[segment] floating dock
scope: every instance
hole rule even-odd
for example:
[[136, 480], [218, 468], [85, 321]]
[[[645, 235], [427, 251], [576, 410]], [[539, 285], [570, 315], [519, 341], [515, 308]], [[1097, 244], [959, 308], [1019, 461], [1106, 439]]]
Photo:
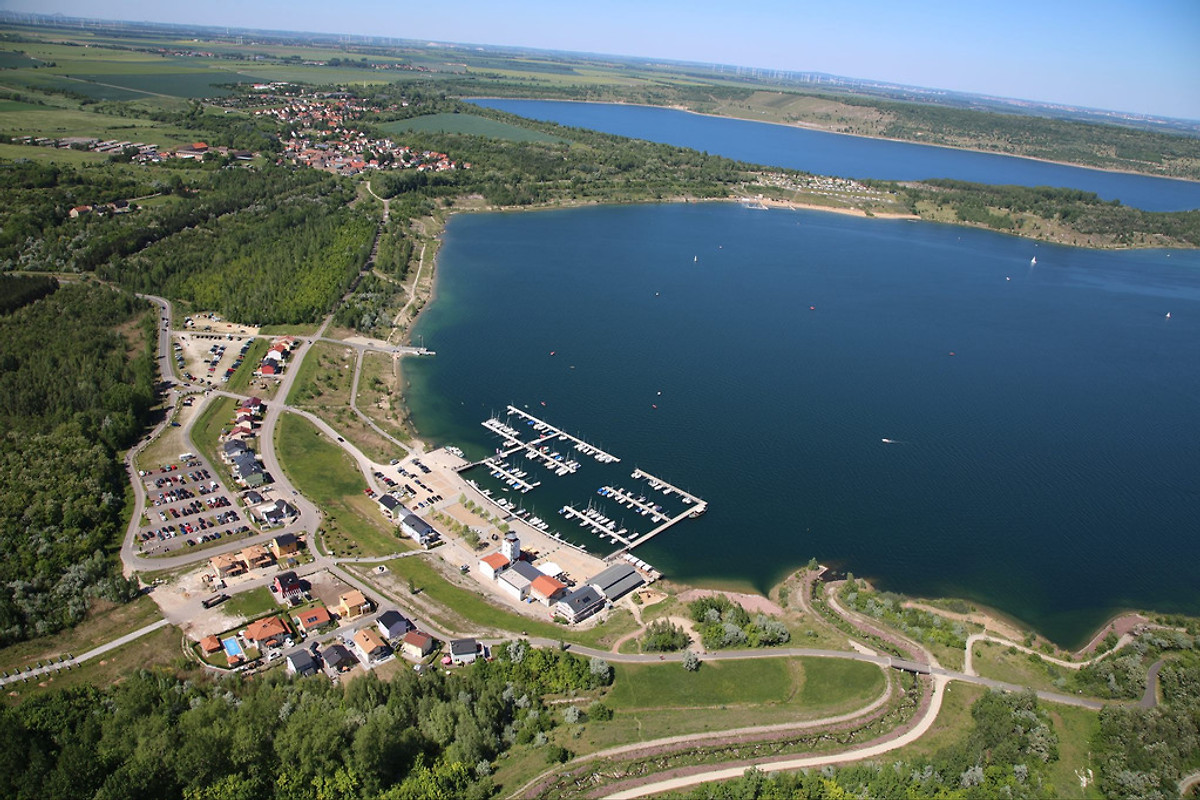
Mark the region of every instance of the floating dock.
[[541, 480], [530, 483], [524, 480], [524, 473], [518, 474], [515, 468], [497, 458], [488, 458], [481, 463], [490, 469], [492, 476], [498, 478], [523, 493], [527, 492], [541, 484]]
[[603, 539], [610, 538], [616, 543], [621, 543], [626, 550], [631, 546], [630, 540], [624, 537], [625, 529], [617, 530], [614, 523], [593, 509], [586, 511], [581, 511], [568, 504], [560, 509], [560, 513], [570, 519], [577, 519], [583, 527], [590, 528]]
[[570, 441], [575, 449], [586, 455], [590, 455], [601, 463], [619, 463], [620, 458], [565, 432], [549, 423], [510, 404], [506, 407], [509, 415], [516, 415], [531, 423], [535, 431], [540, 434], [545, 433], [544, 438], [556, 438], [562, 441]]

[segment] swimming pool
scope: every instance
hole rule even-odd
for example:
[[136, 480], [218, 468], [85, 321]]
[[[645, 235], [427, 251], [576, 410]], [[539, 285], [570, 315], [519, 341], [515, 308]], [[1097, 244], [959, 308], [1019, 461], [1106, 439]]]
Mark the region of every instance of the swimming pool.
[[244, 658], [244, 652], [236, 638], [230, 637], [221, 641], [227, 654], [232, 658]]

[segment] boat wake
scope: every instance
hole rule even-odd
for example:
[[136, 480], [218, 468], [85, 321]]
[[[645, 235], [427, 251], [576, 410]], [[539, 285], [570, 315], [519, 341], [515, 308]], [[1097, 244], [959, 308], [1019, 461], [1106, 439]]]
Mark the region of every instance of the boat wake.
[[898, 440], [887, 438], [882, 438], [881, 442], [885, 444], [906, 444], [906, 442]]

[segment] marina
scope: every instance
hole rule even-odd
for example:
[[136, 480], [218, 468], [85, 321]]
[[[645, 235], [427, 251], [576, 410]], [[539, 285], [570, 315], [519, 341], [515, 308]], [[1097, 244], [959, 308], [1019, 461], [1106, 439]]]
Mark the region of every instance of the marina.
[[[503, 492], [513, 490], [526, 495], [543, 482], [528, 472], [543, 468], [558, 476], [574, 474], [581, 468], [580, 462], [570, 457], [572, 451], [591, 457], [601, 466], [620, 463], [620, 458], [510, 403], [507, 407], [508, 422], [494, 415], [482, 422], [483, 427], [501, 438], [501, 445], [493, 456], [460, 467], [460, 472], [482, 466], [494, 480], [504, 483]], [[608, 559], [617, 558], [685, 519], [698, 517], [707, 510], [707, 502], [639, 468], [631, 473], [633, 480], [645, 482], [646, 489], [631, 489], [611, 483], [602, 484], [596, 493], [606, 501], [611, 501], [639, 517], [645, 517], [654, 527], [646, 533], [640, 533], [611, 518], [611, 511], [597, 506], [595, 499], [582, 509], [570, 503], [562, 504], [557, 513], [595, 535], [618, 546]], [[472, 482], [486, 498], [507, 514], [521, 519], [565, 544], [569, 544], [559, 533], [550, 531], [548, 523], [527, 509]], [[684, 507], [679, 511], [664, 509], [654, 492]], [[520, 455], [531, 463], [522, 469], [508, 459]], [[524, 428], [529, 428], [535, 437], [527, 441]], [[571, 545], [585, 551], [587, 547]]]

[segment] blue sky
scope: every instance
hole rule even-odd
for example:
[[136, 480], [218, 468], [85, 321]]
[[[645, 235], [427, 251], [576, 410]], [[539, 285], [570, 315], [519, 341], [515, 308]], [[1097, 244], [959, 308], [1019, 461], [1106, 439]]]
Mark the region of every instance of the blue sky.
[[418, 3], [401, 0], [273, 0], [245, 2], [164, 3], [159, 0], [127, 0], [115, 5], [77, 0], [0, 0], [0, 8], [77, 16], [378, 35], [452, 42], [521, 46], [816, 72], [1024, 99], [1200, 120], [1200, 0], [1010, 0], [1004, 3], [981, 3], [970, 0], [850, 0], [815, 3], [808, 0], [639, 0], [614, 0], [585, 4], [564, 0], [446, 0]]

